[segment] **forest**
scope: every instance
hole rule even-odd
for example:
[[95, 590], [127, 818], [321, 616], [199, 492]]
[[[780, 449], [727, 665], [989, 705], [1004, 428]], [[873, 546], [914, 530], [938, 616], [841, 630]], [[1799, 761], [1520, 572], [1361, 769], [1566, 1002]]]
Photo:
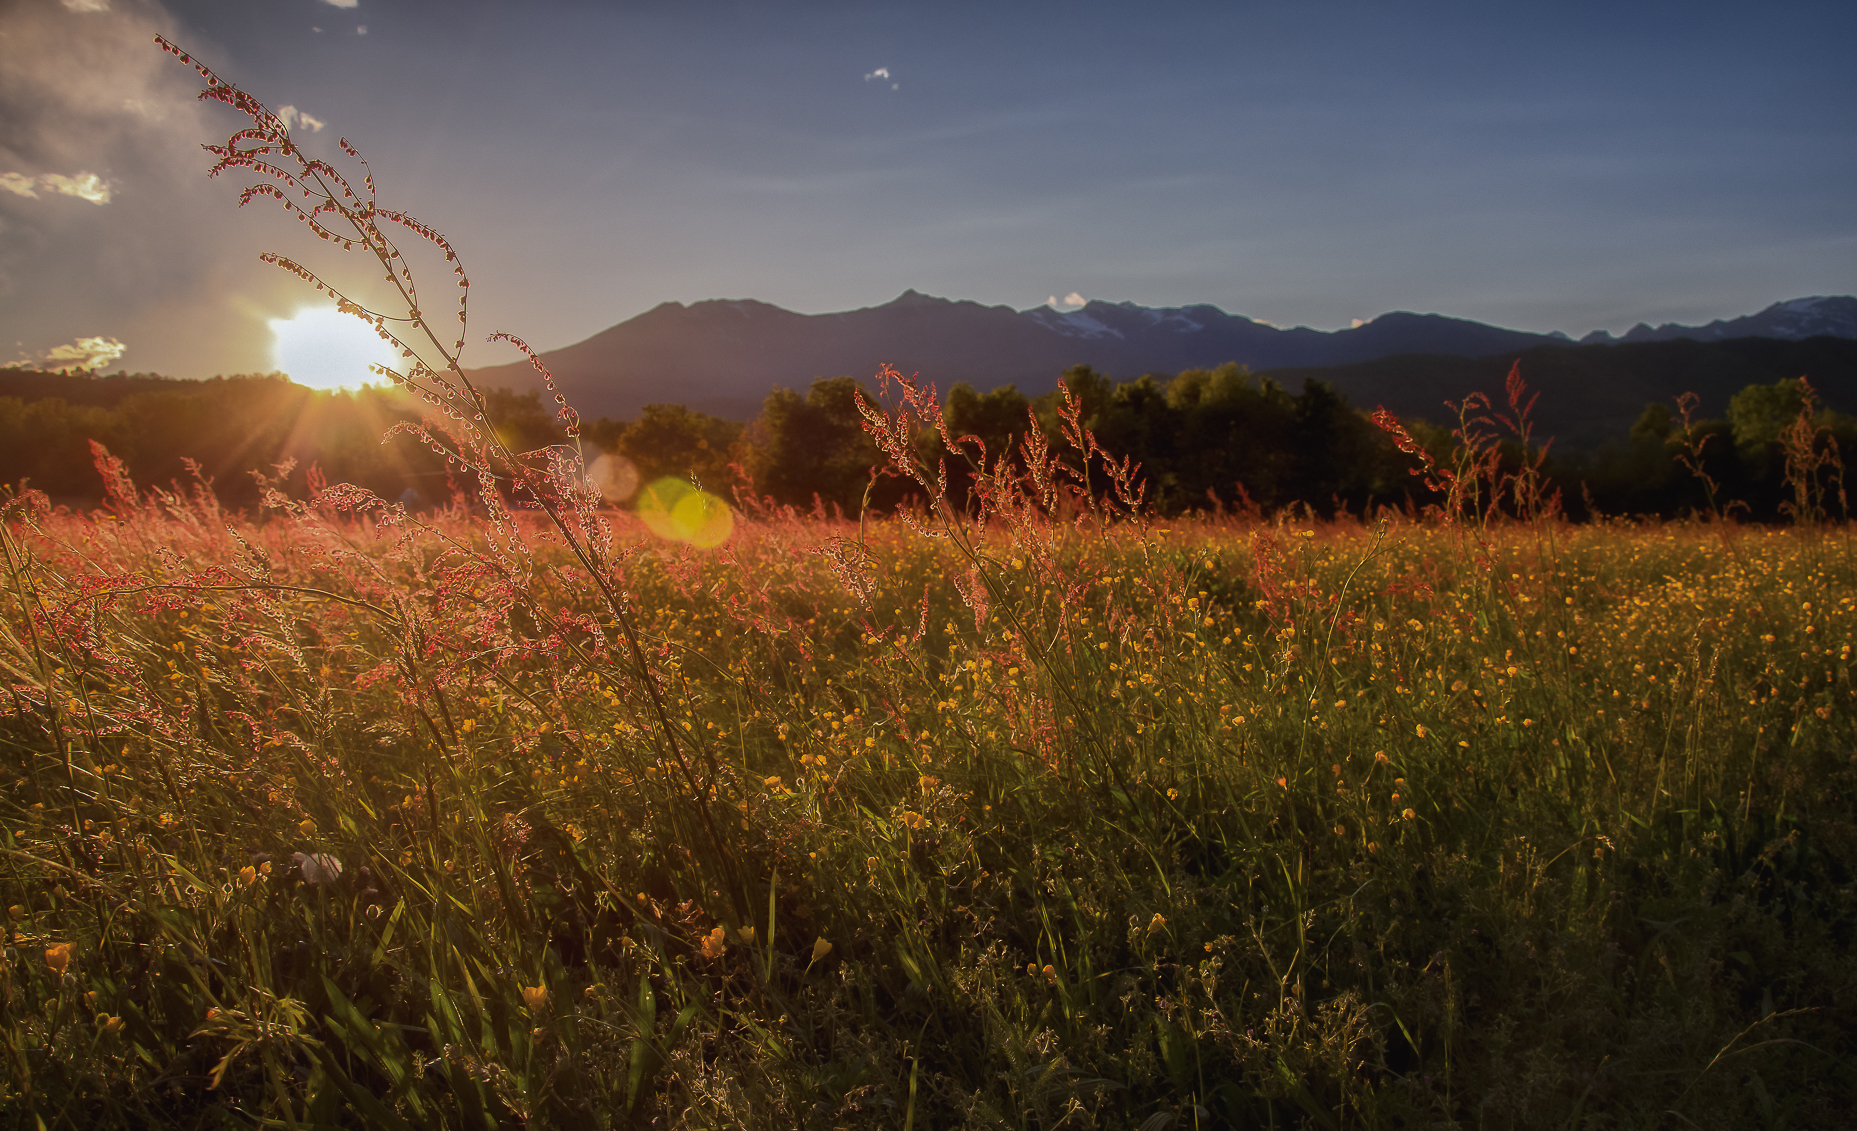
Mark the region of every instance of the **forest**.
[[[416, 506], [443, 505], [462, 489], [438, 457], [397, 426], [417, 422], [419, 405], [388, 387], [329, 393], [295, 385], [279, 373], [183, 381], [150, 374], [62, 374], [0, 369], [0, 483], [43, 490], [55, 500], [82, 508], [103, 496], [90, 444], [100, 444], [141, 482], [191, 492], [206, 484], [224, 505], [250, 509], [260, 499], [261, 479], [301, 492], [322, 483], [349, 482]], [[1407, 459], [1390, 435], [1325, 379], [1306, 377], [1294, 393], [1274, 376], [1230, 364], [1121, 381], [1082, 365], [1066, 371], [1063, 384], [1083, 402], [1086, 426], [1137, 466], [1150, 505], [1163, 515], [1234, 510], [1262, 514], [1304, 507], [1319, 517], [1422, 505]], [[1627, 433], [1567, 451], [1521, 419], [1533, 401], [1503, 404], [1499, 387], [1402, 424], [1439, 464], [1448, 466], [1471, 433], [1487, 439], [1511, 468], [1532, 465], [1566, 517], [1637, 516], [1672, 518], [1732, 507], [1742, 519], [1772, 520], [1794, 503], [1787, 482], [1787, 431], [1807, 409], [1816, 477], [1841, 514], [1842, 455], [1857, 439], [1857, 418], [1824, 407], [1820, 391], [1806, 375], [1742, 387], [1716, 415], [1701, 415], [1696, 398], [1648, 403]], [[847, 376], [818, 379], [805, 391], [774, 389], [753, 421], [735, 423], [672, 403], [648, 405], [636, 420], [594, 419], [580, 429], [585, 459], [610, 452], [630, 462], [634, 484], [674, 475], [745, 506], [855, 515], [868, 506], [887, 511], [908, 503], [913, 488], [880, 472], [884, 460], [862, 425], [856, 398], [879, 399], [870, 384]], [[977, 437], [992, 460], [1017, 447], [1035, 425], [1047, 441], [1058, 440], [1057, 393], [1030, 398], [1009, 385], [983, 393], [957, 382], [942, 404], [951, 438]], [[536, 394], [492, 388], [485, 395], [500, 435], [515, 450], [533, 450], [568, 439]], [[926, 431], [917, 444], [930, 464], [950, 458], [945, 438]]]

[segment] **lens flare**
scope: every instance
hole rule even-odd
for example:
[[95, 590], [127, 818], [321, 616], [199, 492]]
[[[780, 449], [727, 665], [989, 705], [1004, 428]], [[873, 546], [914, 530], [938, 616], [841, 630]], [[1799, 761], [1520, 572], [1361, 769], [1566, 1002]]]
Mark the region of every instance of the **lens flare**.
[[733, 517], [728, 505], [717, 497], [702, 491], [679, 479], [667, 477], [653, 482], [638, 493], [637, 513], [648, 529], [661, 538], [683, 542], [699, 548], [711, 548], [725, 542], [732, 531]]
[[639, 477], [635, 465], [628, 459], [616, 453], [603, 453], [593, 460], [587, 469], [587, 474], [600, 491], [604, 502], [611, 504], [618, 504], [630, 499], [637, 490]]

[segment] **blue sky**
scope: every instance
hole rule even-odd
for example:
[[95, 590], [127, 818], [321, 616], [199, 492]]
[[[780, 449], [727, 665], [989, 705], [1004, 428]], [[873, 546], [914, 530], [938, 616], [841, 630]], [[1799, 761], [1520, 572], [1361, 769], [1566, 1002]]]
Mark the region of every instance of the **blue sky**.
[[[372, 162], [384, 196], [448, 232], [474, 274], [474, 331], [513, 330], [543, 348], [565, 345], [668, 299], [756, 298], [810, 313], [882, 303], [907, 288], [1023, 308], [1066, 294], [1159, 306], [1203, 302], [1279, 324], [1334, 328], [1393, 309], [1435, 311], [1526, 329], [1572, 332], [1735, 316], [1796, 295], [1857, 292], [1857, 67], [1857, 5], [921, 4], [518, 3], [471, 0], [13, 0], [0, 8], [0, 51], [35, 60], [0, 81], [0, 170], [35, 193], [0, 192], [0, 346], [31, 357], [80, 335], [113, 335], [129, 346], [121, 365], [191, 376], [270, 367], [268, 323], [314, 297], [255, 262], [259, 250], [303, 251], [303, 236], [276, 211], [233, 210], [234, 185], [206, 184], [200, 143], [231, 132], [232, 112], [188, 103], [189, 73], [145, 43], [159, 29], [275, 108], [288, 103], [326, 124], [311, 144], [348, 136]], [[112, 195], [100, 205], [42, 178], [97, 173]]]

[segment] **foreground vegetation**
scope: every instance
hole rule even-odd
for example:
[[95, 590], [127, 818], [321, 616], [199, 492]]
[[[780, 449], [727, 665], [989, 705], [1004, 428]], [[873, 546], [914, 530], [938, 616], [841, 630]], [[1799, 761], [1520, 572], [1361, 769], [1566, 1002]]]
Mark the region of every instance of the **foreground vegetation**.
[[675, 741], [667, 746], [610, 619], [557, 547], [497, 555], [462, 510], [421, 523], [390, 507], [354, 516], [277, 500], [268, 521], [228, 523], [208, 498], [138, 498], [118, 479], [114, 509], [85, 516], [12, 506], [7, 524], [4, 902], [12, 919], [0, 992], [4, 1108], [52, 1126], [363, 1125], [1106, 1127], [1223, 1126], [1834, 1126], [1855, 1104], [1857, 761], [1850, 654], [1857, 595], [1849, 528], [1146, 524], [1139, 517], [928, 529], [923, 516], [854, 526], [768, 515], [708, 552], [653, 538], [618, 515], [619, 571]]
[[416, 440], [452, 489], [449, 510], [417, 512], [358, 486], [266, 473], [249, 516], [222, 512], [212, 487], [146, 493], [99, 447], [106, 508], [80, 515], [24, 490], [5, 500], [0, 805], [0, 1108], [24, 1126], [1200, 1127], [1231, 1126], [1836, 1126], [1857, 1104], [1857, 888], [1851, 628], [1857, 597], [1839, 449], [1804, 386], [1774, 390], [1786, 529], [1741, 528], [1703, 434], [1665, 419], [1645, 440], [1681, 465], [1711, 520], [1682, 526], [1565, 525], [1513, 371], [1504, 408], [1473, 397], [1442, 439], [1374, 415], [1386, 445], [1414, 461], [1413, 503], [1371, 522], [1313, 523], [1310, 505], [1157, 526], [1142, 470], [1098, 444], [1082, 382], [1006, 442], [949, 427], [957, 405], [886, 372], [887, 409], [842, 390], [883, 466], [857, 472], [892, 517], [845, 524], [744, 492], [739, 512], [689, 484], [651, 482], [624, 514], [602, 506], [606, 475], [570, 444], [582, 426], [542, 372], [564, 443], [524, 449], [427, 317], [395, 234], [422, 244], [456, 278], [460, 328], [469, 282], [445, 238], [295, 146], [282, 120], [196, 63], [206, 91], [253, 123], [210, 151], [333, 246], [373, 257], [401, 314], [361, 304], [293, 260], [269, 255], [401, 347], [400, 385], [431, 411], [387, 426]]

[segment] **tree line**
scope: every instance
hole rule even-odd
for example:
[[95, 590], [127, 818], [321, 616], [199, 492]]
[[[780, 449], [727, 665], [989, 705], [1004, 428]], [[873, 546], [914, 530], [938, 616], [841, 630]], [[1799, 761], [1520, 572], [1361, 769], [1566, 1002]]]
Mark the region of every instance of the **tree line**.
[[[145, 485], [191, 487], [205, 481], [227, 506], [252, 508], [260, 496], [254, 470], [304, 492], [313, 477], [362, 485], [389, 499], [440, 505], [461, 490], [439, 457], [409, 438], [381, 439], [395, 423], [419, 419], [419, 405], [390, 388], [324, 393], [272, 374], [189, 381], [142, 374], [99, 377], [0, 370], [0, 484], [33, 486], [71, 505], [89, 505], [102, 494], [88, 442], [102, 443]], [[1326, 381], [1308, 378], [1294, 394], [1275, 379], [1231, 364], [1119, 382], [1084, 365], [1067, 370], [1063, 380], [1104, 449], [1138, 463], [1149, 501], [1164, 515], [1203, 510], [1275, 511], [1294, 506], [1323, 517], [1387, 507], [1416, 510], [1433, 501], [1390, 435]], [[1489, 457], [1511, 470], [1533, 465], [1570, 518], [1607, 514], [1670, 516], [1727, 510], [1762, 521], [1798, 508], [1797, 478], [1806, 461], [1830, 512], [1841, 507], [1841, 455], [1857, 445], [1857, 418], [1820, 407], [1808, 382], [1793, 378], [1741, 388], [1719, 418], [1698, 418], [1693, 403], [1649, 404], [1627, 434], [1582, 452], [1554, 453], [1504, 434], [1495, 408], [1474, 408], [1467, 420], [1489, 436]], [[885, 460], [864, 432], [856, 401], [875, 392], [851, 377], [817, 379], [806, 392], [774, 389], [753, 422], [732, 422], [675, 404], [648, 404], [636, 419], [585, 421], [580, 432], [588, 457], [609, 452], [630, 461], [640, 484], [671, 474], [744, 505], [855, 515], [864, 505], [886, 510], [908, 502], [904, 481], [872, 474]], [[1058, 443], [1059, 393], [1029, 397], [1009, 385], [983, 393], [962, 382], [947, 391], [942, 407], [951, 437], [975, 436], [992, 457], [1016, 450], [1033, 428]], [[566, 440], [536, 394], [487, 390], [498, 432], [513, 449], [527, 450]], [[1407, 431], [1443, 467], [1458, 457], [1465, 421], [1407, 419]], [[967, 449], [951, 453], [937, 431], [925, 428], [918, 445], [929, 464], [948, 460], [956, 502], [963, 498]]]

